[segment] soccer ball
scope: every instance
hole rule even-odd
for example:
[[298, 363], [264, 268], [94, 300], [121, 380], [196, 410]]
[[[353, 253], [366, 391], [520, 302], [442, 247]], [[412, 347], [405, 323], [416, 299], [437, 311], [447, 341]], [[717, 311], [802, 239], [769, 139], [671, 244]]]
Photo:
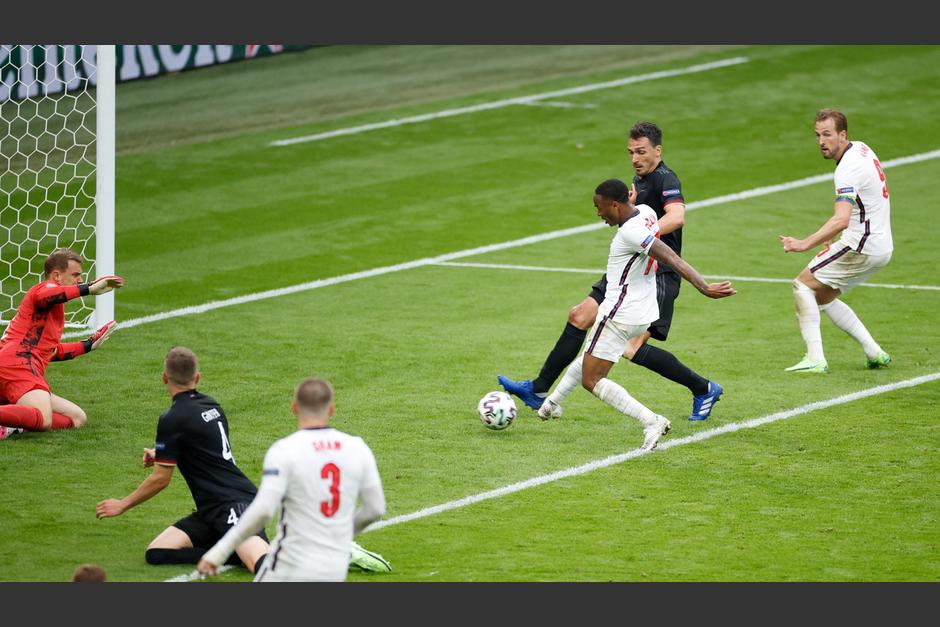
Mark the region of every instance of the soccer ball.
[[500, 430], [507, 428], [513, 423], [517, 413], [516, 405], [513, 399], [508, 393], [501, 391], [491, 391], [481, 398], [478, 404], [478, 414], [483, 424], [489, 429]]

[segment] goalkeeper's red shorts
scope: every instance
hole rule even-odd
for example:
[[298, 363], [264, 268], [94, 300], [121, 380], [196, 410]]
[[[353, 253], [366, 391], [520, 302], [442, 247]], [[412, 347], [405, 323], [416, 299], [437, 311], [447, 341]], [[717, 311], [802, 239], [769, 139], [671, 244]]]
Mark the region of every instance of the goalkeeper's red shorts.
[[39, 377], [33, 374], [29, 368], [21, 365], [6, 365], [0, 364], [0, 399], [13, 405], [25, 394], [37, 388], [51, 393], [50, 387], [43, 377]]

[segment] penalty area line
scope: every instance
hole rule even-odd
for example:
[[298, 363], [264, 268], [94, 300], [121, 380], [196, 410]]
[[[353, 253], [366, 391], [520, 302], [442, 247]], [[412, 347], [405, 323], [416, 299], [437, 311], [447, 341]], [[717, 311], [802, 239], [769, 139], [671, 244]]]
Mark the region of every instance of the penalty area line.
[[917, 386], [940, 379], [940, 371], [902, 381], [878, 386], [826, 400], [806, 404], [795, 408], [740, 422], [727, 424], [677, 439], [662, 441], [655, 451], [634, 450], [512, 484], [507, 486], [383, 520], [368, 527], [365, 531], [372, 531], [476, 504], [480, 502], [505, 496], [567, 478], [582, 475], [655, 452], [660, 452], [673, 448], [699, 442], [724, 434], [757, 427], [827, 408], [898, 390]]

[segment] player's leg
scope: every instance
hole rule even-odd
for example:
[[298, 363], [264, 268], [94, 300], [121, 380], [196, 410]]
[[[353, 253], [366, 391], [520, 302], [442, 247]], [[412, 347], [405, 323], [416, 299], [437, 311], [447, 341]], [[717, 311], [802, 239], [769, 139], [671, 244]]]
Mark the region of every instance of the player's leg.
[[[873, 338], [851, 307], [837, 297], [826, 303], [820, 304], [820, 310], [826, 313], [835, 325], [857, 341], [866, 355], [868, 368], [877, 368], [886, 367], [890, 362], [890, 357]], [[839, 295], [843, 295], [848, 291], [866, 280], [890, 260], [891, 254], [875, 257], [863, 255], [852, 252], [845, 255], [832, 270], [842, 273]]]
[[590, 294], [584, 300], [569, 311], [568, 319], [565, 327], [546, 359], [537, 377], [533, 380], [514, 381], [500, 374], [497, 379], [506, 391], [519, 397], [530, 408], [539, 409], [548, 391], [562, 372], [578, 356], [588, 329], [593, 325], [597, 315], [599, 304], [603, 301], [604, 291], [601, 286], [603, 280], [594, 285]]
[[200, 538], [206, 539], [211, 534], [211, 529], [193, 513], [163, 531], [148, 545], [145, 555], [147, 563], [152, 565], [175, 564], [197, 564], [202, 556], [211, 545], [195, 544], [194, 540], [198, 542]]
[[664, 417], [655, 413], [634, 398], [621, 386], [607, 377], [610, 370], [623, 353], [627, 339], [643, 332], [645, 325], [627, 326], [621, 327], [610, 321], [603, 325], [595, 325], [597, 336], [592, 329], [592, 339], [583, 356], [582, 377], [582, 385], [605, 403], [622, 413], [637, 419], [644, 426], [644, 439], [643, 448], [649, 450], [655, 447], [659, 440], [671, 427], [671, 423]]
[[258, 535], [253, 535], [241, 543], [236, 549], [236, 554], [241, 561], [250, 572], [255, 573], [264, 561], [269, 549], [269, 545], [265, 538]]
[[28, 391], [21, 395], [16, 402], [15, 406], [5, 406], [18, 408], [21, 425], [10, 425], [6, 422], [3, 422], [9, 426], [20, 426], [29, 431], [49, 430], [53, 426], [53, 416], [51, 394], [48, 390], [35, 388]]
[[81, 428], [87, 423], [87, 416], [80, 406], [69, 400], [52, 393], [51, 398], [53, 417], [52, 429], [63, 428]]
[[711, 381], [701, 376], [682, 362], [672, 353], [660, 347], [650, 345], [646, 342], [651, 338], [666, 342], [674, 313], [674, 304], [679, 294], [681, 278], [673, 273], [662, 273], [657, 275], [657, 294], [660, 316], [644, 333], [630, 340], [623, 355], [632, 362], [654, 372], [667, 379], [686, 387], [693, 396], [693, 405], [688, 420], [706, 420], [723, 393], [723, 387], [715, 381]]
[[41, 431], [51, 427], [51, 401], [48, 386], [43, 379], [37, 377], [28, 370], [20, 366], [3, 364], [0, 368], [0, 398], [3, 402], [0, 406], [0, 429], [4, 438], [21, 430], [30, 431]]
[[[561, 404], [576, 388], [582, 385], [583, 375], [582, 368], [583, 367], [583, 354], [574, 360], [565, 372], [555, 389], [544, 401], [538, 411], [539, 417], [544, 420], [560, 417], [563, 412]], [[599, 334], [605, 324], [604, 320], [596, 321], [587, 336], [593, 339], [589, 342], [589, 347], [594, 345]]]
[[[828, 373], [828, 368], [823, 349], [820, 327], [820, 306], [829, 303], [838, 296], [838, 290], [821, 282], [814, 275], [812, 268], [826, 263], [826, 259], [819, 261], [818, 255], [799, 275], [792, 283], [797, 320], [806, 348], [806, 354], [800, 362], [786, 369], [789, 372], [818, 373]], [[826, 253], [831, 257], [835, 253]]]

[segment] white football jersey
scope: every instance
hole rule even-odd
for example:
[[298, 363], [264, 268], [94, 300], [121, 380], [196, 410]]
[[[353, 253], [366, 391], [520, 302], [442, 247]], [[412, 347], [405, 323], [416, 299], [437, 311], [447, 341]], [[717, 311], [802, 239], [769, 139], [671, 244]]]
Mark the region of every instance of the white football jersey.
[[382, 486], [374, 455], [362, 438], [350, 435], [330, 427], [300, 430], [274, 443], [266, 454], [263, 464], [263, 479], [258, 493], [272, 491], [281, 495], [280, 516], [276, 536], [271, 545], [264, 569], [275, 575], [289, 574], [291, 578], [322, 581], [341, 581], [346, 578], [353, 536], [353, 518], [360, 490]]
[[647, 324], [659, 319], [659, 312], [655, 282], [657, 263], [648, 256], [648, 252], [659, 231], [657, 217], [653, 209], [646, 204], [636, 206], [640, 213], [629, 219], [618, 228], [610, 246], [606, 277], [607, 286], [604, 300], [600, 306], [598, 316], [605, 316], [621, 324], [632, 325]]
[[852, 141], [838, 162], [834, 175], [836, 200], [846, 200], [853, 204], [849, 226], [842, 232], [838, 246], [845, 247], [865, 255], [883, 255], [894, 251], [890, 223], [890, 202], [888, 188], [882, 167], [874, 151], [862, 141]]

